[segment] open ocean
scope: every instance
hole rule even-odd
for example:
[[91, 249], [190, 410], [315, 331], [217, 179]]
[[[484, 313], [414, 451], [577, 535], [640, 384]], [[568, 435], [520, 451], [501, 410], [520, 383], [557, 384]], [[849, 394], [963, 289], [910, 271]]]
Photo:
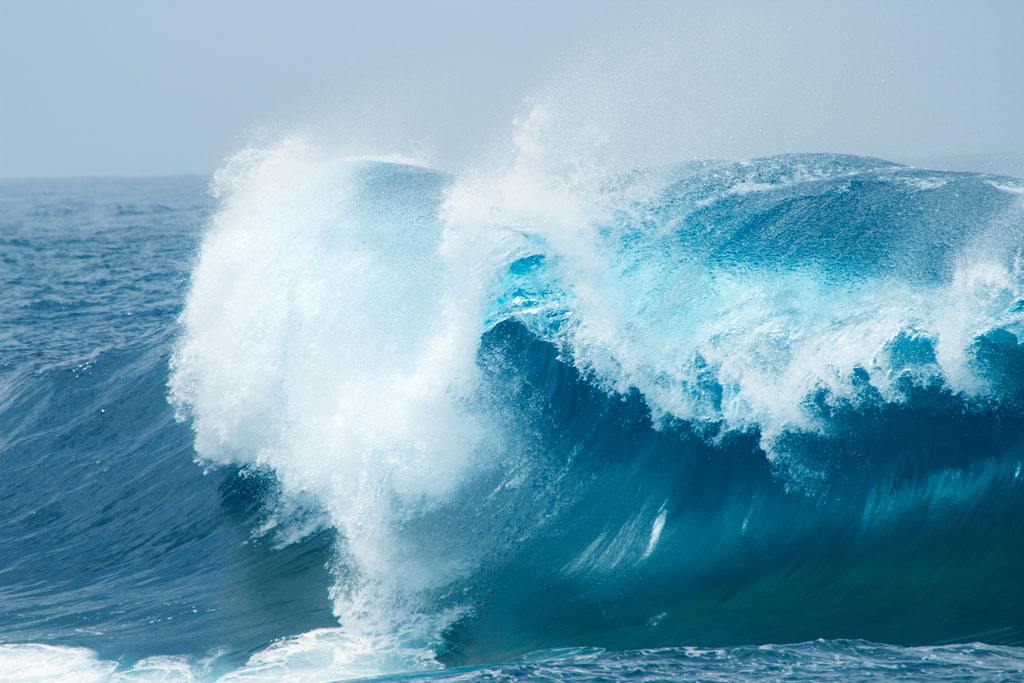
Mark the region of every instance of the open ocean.
[[741, 162], [695, 162], [630, 172], [548, 174], [524, 161], [496, 174], [450, 175], [407, 162], [338, 158], [288, 143], [240, 153], [213, 178], [0, 180], [0, 680], [386, 680], [1020, 681], [1024, 668], [1024, 181], [1004, 176], [911, 168], [877, 159], [825, 154], [786, 155]]

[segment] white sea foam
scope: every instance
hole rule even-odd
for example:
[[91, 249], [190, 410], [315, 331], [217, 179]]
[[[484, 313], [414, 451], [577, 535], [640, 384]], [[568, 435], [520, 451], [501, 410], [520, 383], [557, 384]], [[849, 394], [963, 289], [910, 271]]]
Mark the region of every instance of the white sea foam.
[[[209, 462], [246, 463], [272, 468], [286, 493], [318, 501], [342, 536], [345, 569], [335, 592], [337, 614], [353, 637], [382, 638], [409, 632], [411, 640], [431, 640], [449, 617], [420, 615], [415, 596], [452, 579], [467, 561], [455, 538], [424, 556], [410, 551], [405, 526], [443, 501], [483, 454], [494, 450], [495, 436], [471, 408], [476, 379], [475, 352], [480, 333], [479, 297], [490, 245], [444, 235], [429, 212], [418, 218], [420, 196], [407, 196], [401, 205], [401, 187], [380, 189], [399, 214], [383, 214], [357, 206], [363, 162], [322, 156], [299, 141], [290, 140], [271, 150], [242, 152], [217, 177], [216, 186], [224, 202], [202, 245], [182, 320], [183, 333], [173, 360], [171, 395], [178, 408], [192, 416], [197, 452]], [[424, 172], [406, 168], [413, 178]]]
[[94, 652], [88, 649], [37, 644], [2, 644], [0, 648], [0, 679], [13, 683], [27, 683], [54, 682], [72, 680], [88, 683], [108, 681], [116, 668], [116, 662], [100, 660]]
[[1017, 182], [1003, 182], [990, 179], [989, 184], [993, 187], [1001, 191], [1011, 194], [1024, 195], [1024, 185]]
[[[566, 150], [551, 129], [546, 111], [539, 109], [521, 124], [513, 161], [487, 173], [476, 173], [456, 183], [447, 207], [450, 215], [486, 234], [510, 229], [529, 236], [535, 249], [557, 263], [562, 306], [568, 320], [555, 335], [580, 369], [611, 390], [622, 393], [638, 388], [657, 418], [720, 420], [730, 429], [759, 429], [770, 452], [773, 436], [789, 429], [817, 429], [822, 427], [804, 406], [809, 393], [826, 388], [833, 400], [852, 397], [851, 375], [858, 367], [869, 371], [871, 382], [888, 401], [902, 400], [893, 382], [905, 371], [940, 377], [953, 389], [968, 394], [985, 393], [988, 387], [971, 369], [968, 349], [976, 337], [1000, 325], [1014, 325], [1006, 316], [1007, 307], [1024, 293], [1019, 259], [1015, 258], [1024, 224], [1019, 206], [953, 253], [946, 247], [953, 276], [930, 284], [877, 275], [836, 281], [812, 266], [780, 268], [720, 266], [688, 252], [670, 228], [636, 241], [629, 233], [672, 175], [636, 173], [625, 180], [597, 161], [601, 151], [574, 145]], [[758, 166], [740, 164], [726, 195], [777, 190], [801, 183], [848, 177], [869, 171], [924, 192], [939, 187], [930, 176], [916, 184], [903, 177], [904, 170], [881, 162], [852, 170], [792, 162], [796, 166], [771, 182], [752, 181]], [[893, 343], [908, 333], [935, 343], [935, 363], [919, 367], [893, 366], [888, 355]], [[721, 387], [721, 396], [714, 401], [698, 389], [702, 364]]]
[[153, 656], [123, 667], [118, 661], [103, 659], [88, 648], [45, 645], [32, 643], [0, 645], [0, 679], [7, 683], [37, 683], [73, 681], [77, 683], [274, 683], [287, 680], [300, 680], [315, 683], [370, 677], [386, 671], [414, 672], [438, 668], [431, 651], [404, 646], [388, 638], [370, 638], [353, 635], [339, 628], [315, 630], [280, 640], [253, 654], [243, 666], [226, 671], [216, 666], [214, 657], [196, 659], [183, 656]]

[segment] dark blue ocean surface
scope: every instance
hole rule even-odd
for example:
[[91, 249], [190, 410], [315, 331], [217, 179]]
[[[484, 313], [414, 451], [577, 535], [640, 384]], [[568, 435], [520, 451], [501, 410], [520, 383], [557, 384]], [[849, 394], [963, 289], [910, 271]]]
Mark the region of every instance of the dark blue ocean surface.
[[326, 594], [330, 579], [324, 566], [332, 544], [327, 534], [276, 551], [272, 539], [253, 536], [261, 519], [260, 504], [273, 490], [269, 481], [228, 468], [207, 473], [196, 465], [189, 427], [175, 421], [167, 396], [168, 357], [198, 240], [211, 211], [206, 179], [185, 177], [147, 180], [4, 181], [0, 186], [0, 271], [4, 294], [0, 304], [0, 451], [4, 468], [0, 498], [0, 626], [4, 643], [32, 642], [86, 646], [111, 657], [136, 657], [154, 652], [205, 653], [213, 647], [241, 654], [276, 637], [334, 623]]
[[466, 179], [406, 165], [318, 158], [286, 148], [239, 156], [214, 181], [197, 177], [0, 181], [0, 678], [19, 680], [337, 680], [361, 677], [438, 680], [1018, 680], [1024, 676], [1024, 360], [1023, 183], [1012, 178], [913, 169], [855, 156], [800, 155], [564, 180], [533, 171]]

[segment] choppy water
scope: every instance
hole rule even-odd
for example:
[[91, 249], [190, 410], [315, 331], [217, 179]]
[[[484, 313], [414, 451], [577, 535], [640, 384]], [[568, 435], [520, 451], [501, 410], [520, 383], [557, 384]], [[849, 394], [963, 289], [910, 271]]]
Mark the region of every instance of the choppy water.
[[1023, 182], [1011, 178], [912, 169], [869, 158], [798, 154], [740, 163], [697, 163], [629, 173], [555, 172], [529, 155], [493, 172], [451, 176], [413, 165], [335, 158], [296, 144], [239, 154], [210, 186], [209, 179], [2, 181], [0, 190], [0, 678], [267, 680], [387, 677], [450, 680], [880, 679], [1015, 680], [1023, 676], [1024, 453], [1021, 246]]

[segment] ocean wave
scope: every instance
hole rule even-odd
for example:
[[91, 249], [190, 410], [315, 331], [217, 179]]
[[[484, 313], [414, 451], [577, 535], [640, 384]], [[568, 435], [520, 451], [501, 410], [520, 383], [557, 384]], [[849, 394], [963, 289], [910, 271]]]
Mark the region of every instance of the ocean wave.
[[1021, 643], [1017, 543], [1024, 516], [1021, 498], [1021, 204], [1011, 180], [976, 174], [919, 170], [878, 160], [836, 155], [791, 155], [738, 163], [710, 162], [624, 172], [559, 157], [543, 144], [543, 116], [527, 120], [510, 163], [453, 176], [410, 165], [333, 157], [298, 141], [244, 153], [218, 178], [222, 204], [201, 244], [171, 364], [170, 395], [204, 462], [270, 471], [286, 499], [314, 508], [337, 534], [332, 603], [347, 642], [376, 643], [375, 652], [431, 654], [401, 667], [493, 661], [533, 650], [582, 644], [615, 648], [859, 638], [909, 644], [970, 640]]

